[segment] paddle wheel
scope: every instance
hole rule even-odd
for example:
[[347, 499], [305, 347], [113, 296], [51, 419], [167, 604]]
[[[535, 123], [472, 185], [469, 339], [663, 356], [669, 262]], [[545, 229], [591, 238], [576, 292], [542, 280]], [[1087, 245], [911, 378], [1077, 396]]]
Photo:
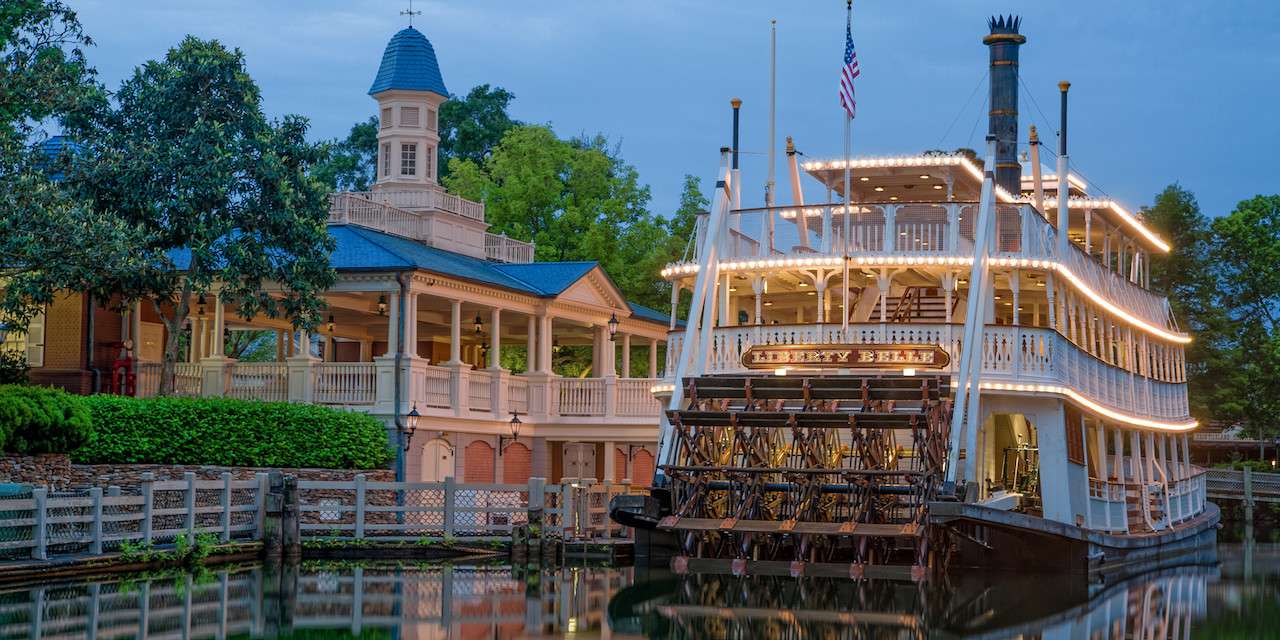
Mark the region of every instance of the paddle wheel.
[[659, 521], [657, 528], [675, 533], [682, 556], [676, 559], [677, 568], [693, 559], [729, 560], [735, 571], [745, 570], [747, 563], [789, 561], [792, 574], [813, 563], [845, 565], [855, 578], [870, 568], [900, 567], [919, 578], [926, 568], [940, 565], [926, 522], [927, 504], [936, 497], [944, 478], [950, 417], [947, 376], [832, 376], [810, 377], [760, 376], [756, 377], [704, 377], [685, 380], [687, 408], [667, 412], [675, 436], [675, 463], [661, 466], [670, 481], [671, 513]]

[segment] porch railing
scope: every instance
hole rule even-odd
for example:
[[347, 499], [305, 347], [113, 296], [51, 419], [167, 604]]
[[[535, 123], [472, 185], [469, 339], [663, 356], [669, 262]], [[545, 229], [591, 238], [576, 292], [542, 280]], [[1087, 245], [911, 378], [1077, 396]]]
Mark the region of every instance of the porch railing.
[[227, 395], [233, 398], [282, 402], [288, 400], [288, 371], [286, 363], [258, 363], [236, 362], [228, 370]]
[[376, 376], [374, 363], [350, 363], [326, 362], [315, 367], [315, 402], [322, 404], [347, 405], [362, 405], [374, 403], [376, 392]]

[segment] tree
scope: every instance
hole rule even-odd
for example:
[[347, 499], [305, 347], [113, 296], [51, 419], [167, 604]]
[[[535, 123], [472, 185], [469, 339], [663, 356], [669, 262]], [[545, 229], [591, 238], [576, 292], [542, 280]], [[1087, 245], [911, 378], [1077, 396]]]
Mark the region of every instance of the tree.
[[1172, 246], [1168, 253], [1152, 253], [1150, 266], [1151, 289], [1168, 297], [1175, 320], [1195, 338], [1185, 349], [1191, 414], [1203, 421], [1225, 419], [1224, 380], [1229, 379], [1231, 368], [1230, 322], [1218, 300], [1220, 273], [1213, 261], [1213, 232], [1208, 219], [1201, 211], [1193, 193], [1174, 183], [1157, 195], [1152, 206], [1143, 208], [1140, 213], [1144, 221]]
[[1216, 382], [1217, 398], [1225, 415], [1245, 422], [1262, 437], [1280, 433], [1280, 395], [1274, 392], [1280, 385], [1280, 271], [1274, 268], [1280, 261], [1280, 195], [1256, 197], [1240, 202], [1231, 214], [1213, 221], [1211, 226], [1214, 236], [1212, 256], [1221, 273], [1215, 302], [1223, 311], [1229, 322], [1226, 332], [1230, 349], [1225, 355], [1224, 375]]
[[658, 272], [666, 260], [667, 232], [665, 223], [648, 212], [649, 188], [640, 184], [635, 168], [625, 163], [602, 136], [561, 140], [546, 126], [521, 126], [511, 129], [482, 164], [468, 159], [455, 159], [444, 185], [464, 197], [484, 201], [491, 230], [536, 243], [538, 259], [556, 261], [597, 260], [630, 300], [648, 305], [666, 306], [668, 297], [656, 282]]
[[368, 191], [376, 179], [378, 118], [372, 115], [368, 120], [353, 125], [347, 138], [327, 142], [322, 145], [323, 158], [311, 173], [315, 178], [332, 189], [340, 191]]
[[515, 96], [501, 87], [491, 87], [486, 83], [472, 88], [465, 97], [453, 96], [441, 106], [439, 116], [439, 133], [440, 137], [439, 154], [440, 178], [447, 176], [451, 159], [469, 160], [478, 164], [482, 163], [510, 129], [521, 124], [508, 116], [507, 108]]
[[167, 329], [160, 394], [172, 391], [174, 365], [193, 297], [206, 293], [236, 306], [241, 317], [289, 317], [297, 327], [314, 327], [324, 304], [317, 294], [335, 281], [328, 259], [333, 243], [326, 230], [327, 204], [325, 188], [308, 173], [321, 154], [305, 140], [307, 120], [293, 115], [271, 123], [262, 113], [259, 88], [246, 72], [242, 52], [228, 50], [216, 41], [187, 37], [161, 60], [146, 62], [121, 84], [114, 106], [105, 105], [77, 133], [85, 148], [72, 168], [68, 183], [92, 203], [94, 210], [116, 217], [143, 232], [130, 250], [138, 259], [133, 269], [100, 273], [88, 289], [102, 300], [117, 294], [121, 301], [146, 300], [157, 310]]
[[42, 145], [49, 137], [48, 126], [57, 120], [65, 125], [80, 120], [105, 100], [82, 50], [93, 43], [83, 32], [74, 13], [59, 0], [15, 0], [0, 4], [0, 212], [0, 262], [5, 280], [0, 305], [0, 317], [6, 323], [21, 328], [52, 299], [58, 285], [74, 288], [102, 269], [126, 269], [132, 259], [126, 249], [134, 231], [119, 221], [92, 211], [59, 184], [70, 154], [52, 154]]

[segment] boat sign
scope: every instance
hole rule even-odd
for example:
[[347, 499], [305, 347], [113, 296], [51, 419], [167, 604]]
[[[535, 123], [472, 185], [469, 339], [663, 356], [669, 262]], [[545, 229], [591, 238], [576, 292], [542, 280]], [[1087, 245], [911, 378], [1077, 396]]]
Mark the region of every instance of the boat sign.
[[742, 364], [749, 369], [772, 369], [789, 367], [802, 368], [838, 368], [842, 369], [865, 368], [945, 368], [949, 362], [949, 354], [937, 345], [909, 344], [836, 344], [820, 345], [798, 344], [753, 345], [742, 355]]

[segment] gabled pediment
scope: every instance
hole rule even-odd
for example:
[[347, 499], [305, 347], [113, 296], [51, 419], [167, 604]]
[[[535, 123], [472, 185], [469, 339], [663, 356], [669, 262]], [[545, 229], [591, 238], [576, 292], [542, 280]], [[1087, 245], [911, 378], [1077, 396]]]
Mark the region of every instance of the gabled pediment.
[[620, 316], [629, 313], [629, 308], [622, 294], [605, 274], [601, 268], [597, 266], [588, 271], [580, 278], [555, 297], [555, 301], [560, 301], [602, 308], [618, 310]]

